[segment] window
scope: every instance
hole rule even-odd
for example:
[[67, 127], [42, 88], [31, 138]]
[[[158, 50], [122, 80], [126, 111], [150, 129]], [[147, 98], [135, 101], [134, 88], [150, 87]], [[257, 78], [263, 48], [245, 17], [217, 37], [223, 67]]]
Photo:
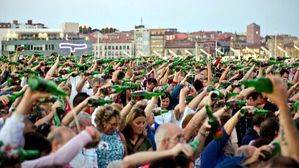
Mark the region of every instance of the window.
[[116, 46], [116, 50], [118, 50], [118, 46]]
[[51, 45], [52, 49], [53, 51], [54, 49], [54, 44]]
[[107, 50], [107, 46], [105, 46], [105, 50]]
[[112, 46], [112, 50], [114, 50], [114, 46]]
[[108, 49], [111, 50], [111, 46], [108, 46]]
[[46, 43], [45, 48], [46, 52], [48, 49], [48, 45]]
[[122, 50], [122, 46], [119, 46], [119, 49]]
[[130, 47], [128, 45], [127, 47], [128, 51]]

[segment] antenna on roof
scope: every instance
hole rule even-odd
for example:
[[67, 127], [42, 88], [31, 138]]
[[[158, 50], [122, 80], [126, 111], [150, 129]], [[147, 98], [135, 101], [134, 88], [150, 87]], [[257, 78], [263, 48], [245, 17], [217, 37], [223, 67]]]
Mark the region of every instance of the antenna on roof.
[[139, 21], [141, 21], [141, 25], [143, 25], [143, 18], [141, 16], [141, 20]]

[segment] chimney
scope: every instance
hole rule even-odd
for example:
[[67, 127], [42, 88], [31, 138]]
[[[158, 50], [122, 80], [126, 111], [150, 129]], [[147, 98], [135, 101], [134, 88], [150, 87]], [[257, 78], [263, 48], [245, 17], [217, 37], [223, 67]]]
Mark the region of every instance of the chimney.
[[18, 25], [18, 20], [13, 20], [13, 24], [16, 25]]
[[32, 20], [28, 20], [27, 23], [28, 25], [32, 25]]

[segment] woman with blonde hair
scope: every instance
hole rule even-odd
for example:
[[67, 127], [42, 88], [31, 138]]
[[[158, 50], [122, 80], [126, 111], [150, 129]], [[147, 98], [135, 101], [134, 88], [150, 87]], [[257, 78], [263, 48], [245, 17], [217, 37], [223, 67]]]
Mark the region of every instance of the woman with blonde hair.
[[94, 120], [97, 128], [101, 133], [101, 140], [98, 145], [98, 147], [96, 150], [98, 162], [98, 167], [105, 168], [111, 162], [115, 160], [120, 160], [121, 158], [122, 160], [125, 155], [126, 151], [125, 144], [125, 140], [121, 132], [119, 132], [120, 120], [120, 114], [118, 109], [111, 105], [105, 105], [107, 106], [100, 107], [95, 111], [96, 115]]

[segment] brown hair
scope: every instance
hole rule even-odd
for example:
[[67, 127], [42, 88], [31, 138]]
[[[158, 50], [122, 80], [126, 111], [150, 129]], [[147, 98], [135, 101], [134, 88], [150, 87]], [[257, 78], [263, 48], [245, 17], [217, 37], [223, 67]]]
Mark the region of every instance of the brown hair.
[[98, 129], [101, 131], [103, 131], [104, 125], [105, 124], [114, 117], [120, 117], [119, 111], [116, 109], [112, 107], [114, 106], [108, 105], [102, 107], [101, 108], [100, 106], [96, 112], [95, 121], [96, 124]]
[[125, 129], [124, 127], [123, 133], [125, 137], [132, 138], [133, 134], [132, 126], [131, 126], [134, 120], [139, 117], [146, 117], [144, 110], [145, 109], [144, 106], [140, 105], [138, 107], [138, 105], [134, 107], [133, 107], [129, 113], [126, 118]]

